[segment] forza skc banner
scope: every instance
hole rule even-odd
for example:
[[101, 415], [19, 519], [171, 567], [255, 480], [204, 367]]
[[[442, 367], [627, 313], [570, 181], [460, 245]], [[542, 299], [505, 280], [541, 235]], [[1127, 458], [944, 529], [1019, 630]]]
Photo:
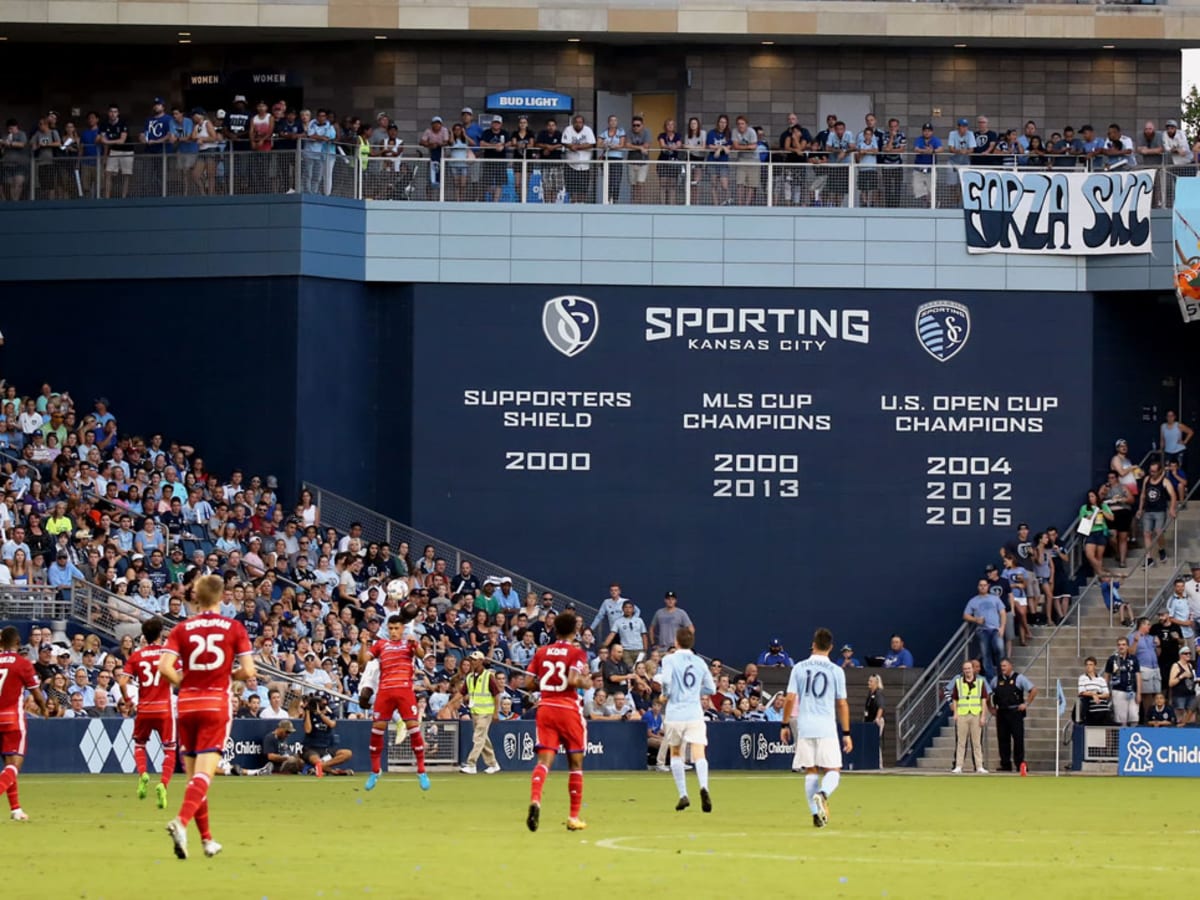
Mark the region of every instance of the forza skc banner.
[[1151, 253], [1150, 219], [1156, 171], [1152, 170], [1128, 170], [1104, 172], [1020, 171], [962, 168], [959, 173], [968, 253], [1015, 253], [1084, 256], [1089, 255]]

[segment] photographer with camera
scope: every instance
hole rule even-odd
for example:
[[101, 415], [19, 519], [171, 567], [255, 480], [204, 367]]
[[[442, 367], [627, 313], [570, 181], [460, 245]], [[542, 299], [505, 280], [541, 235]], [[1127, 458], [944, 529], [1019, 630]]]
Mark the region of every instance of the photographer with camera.
[[298, 774], [303, 766], [303, 761], [300, 757], [290, 753], [288, 744], [289, 736], [295, 731], [294, 726], [290, 719], [279, 719], [273, 730], [265, 734], [262, 744], [263, 753], [269, 766], [278, 774]]
[[323, 777], [326, 772], [331, 775], [341, 776], [354, 774], [351, 770], [339, 768], [352, 756], [351, 750], [336, 747], [337, 740], [335, 732], [336, 722], [330, 710], [328, 697], [324, 694], [312, 694], [304, 699], [304, 739], [301, 756], [305, 763], [313, 768], [317, 777]]

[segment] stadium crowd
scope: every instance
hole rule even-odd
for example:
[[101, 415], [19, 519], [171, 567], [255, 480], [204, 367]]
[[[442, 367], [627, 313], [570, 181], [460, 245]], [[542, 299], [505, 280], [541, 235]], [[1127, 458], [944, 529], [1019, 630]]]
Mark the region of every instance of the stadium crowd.
[[[993, 128], [987, 116], [961, 117], [943, 138], [929, 121], [909, 133], [896, 117], [881, 123], [872, 112], [859, 127], [829, 114], [822, 128], [810, 131], [791, 113], [772, 139], [770, 128], [740, 115], [705, 123], [692, 116], [682, 128], [674, 119], [652, 124], [636, 114], [627, 125], [614, 116], [593, 126], [580, 113], [562, 120], [544, 116], [489, 117], [483, 125], [469, 106], [453, 121], [436, 114], [410, 145], [386, 111], [367, 119], [258, 99], [252, 109], [240, 93], [228, 109], [169, 107], [162, 97], [153, 98], [147, 118], [127, 117], [116, 105], [67, 121], [52, 110], [27, 127], [10, 118], [0, 145], [4, 200], [26, 199], [32, 184], [40, 198], [157, 196], [169, 181], [171, 194], [280, 193], [295, 191], [324, 194], [353, 192], [355, 164], [364, 170], [362, 196], [377, 199], [410, 199], [515, 200], [522, 194], [522, 161], [537, 161], [543, 202], [604, 202], [617, 202], [626, 181], [629, 202], [722, 205], [761, 205], [769, 188], [764, 161], [785, 164], [773, 189], [781, 205], [841, 206], [851, 188], [849, 169], [854, 167], [856, 203], [865, 207], [918, 203], [936, 190], [956, 191], [955, 168], [968, 165], [1091, 171], [1170, 166], [1177, 176], [1194, 176], [1200, 153], [1200, 135], [1188, 139], [1174, 118], [1161, 130], [1150, 120], [1134, 135], [1115, 123], [1045, 130], [1030, 119], [1021, 127]], [[621, 164], [616, 171], [601, 177], [598, 160]]]

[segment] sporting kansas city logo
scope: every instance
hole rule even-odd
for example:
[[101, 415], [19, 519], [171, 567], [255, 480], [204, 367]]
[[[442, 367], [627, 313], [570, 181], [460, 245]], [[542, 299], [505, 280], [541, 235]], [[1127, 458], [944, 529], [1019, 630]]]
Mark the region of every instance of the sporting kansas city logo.
[[535, 755], [533, 738], [529, 732], [525, 732], [519, 739], [517, 734], [513, 733], [506, 734], [503, 739], [503, 751], [507, 759], [514, 760], [518, 758], [523, 761], [531, 761]]
[[592, 300], [579, 296], [568, 295], [554, 298], [544, 304], [542, 320], [544, 334], [551, 345], [567, 357], [573, 357], [584, 351], [595, 339], [598, 329], [598, 308]]
[[970, 334], [970, 313], [966, 306], [955, 302], [938, 300], [923, 304], [917, 309], [915, 325], [918, 341], [929, 354], [940, 362], [946, 362], [954, 356], [965, 346]]

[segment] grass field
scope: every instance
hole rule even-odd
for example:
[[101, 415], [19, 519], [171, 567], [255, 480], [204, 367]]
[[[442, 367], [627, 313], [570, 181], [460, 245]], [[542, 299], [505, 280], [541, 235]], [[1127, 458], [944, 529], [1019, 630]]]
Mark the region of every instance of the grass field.
[[819, 831], [812, 827], [799, 775], [715, 773], [711, 779], [715, 812], [676, 812], [671, 776], [648, 773], [587, 774], [583, 833], [566, 832], [566, 776], [557, 770], [547, 783], [541, 830], [531, 835], [523, 823], [528, 800], [528, 776], [434, 774], [432, 791], [422, 794], [411, 776], [386, 776], [370, 795], [362, 790], [362, 778], [217, 778], [211, 792], [213, 836], [226, 848], [216, 859], [204, 858], [192, 825], [190, 860], [176, 861], [164, 826], [182, 796], [184, 779], [173, 780], [167, 814], [136, 798], [134, 777], [32, 776], [21, 778], [21, 800], [32, 822], [0, 821], [0, 854], [6, 863], [3, 896], [95, 900], [211, 898], [513, 897], [532, 898], [663, 896], [688, 898], [819, 895], [823, 897], [1087, 897], [1112, 890], [1114, 883], [1178, 885], [1176, 860], [1196, 838], [1186, 804], [1195, 786], [1165, 779], [871, 776], [848, 774], [831, 802], [831, 825]]

